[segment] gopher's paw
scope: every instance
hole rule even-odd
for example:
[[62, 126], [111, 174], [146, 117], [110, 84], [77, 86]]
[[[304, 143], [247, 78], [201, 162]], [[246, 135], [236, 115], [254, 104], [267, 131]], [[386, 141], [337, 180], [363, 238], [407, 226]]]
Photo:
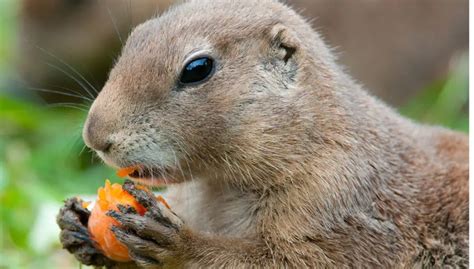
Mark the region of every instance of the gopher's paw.
[[138, 202], [144, 206], [147, 210], [144, 216], [139, 215], [131, 207], [119, 207], [120, 212], [114, 211], [109, 211], [108, 215], [116, 219], [121, 225], [121, 227], [113, 227], [113, 231], [119, 241], [126, 245], [132, 258], [140, 267], [147, 268], [157, 268], [177, 263], [182, 249], [183, 243], [181, 232], [183, 225], [183, 221], [167, 207], [157, 201], [153, 194], [136, 188], [132, 181], [126, 181], [123, 187], [126, 191], [133, 195]]
[[61, 230], [60, 237], [60, 241], [64, 248], [76, 257], [77, 260], [86, 265], [103, 266], [111, 267], [114, 263], [104, 256], [94, 247], [92, 239], [91, 239], [87, 228], [87, 224], [90, 214], [88, 210], [82, 206], [82, 200], [76, 197], [66, 200], [64, 206], [61, 208], [56, 220]]

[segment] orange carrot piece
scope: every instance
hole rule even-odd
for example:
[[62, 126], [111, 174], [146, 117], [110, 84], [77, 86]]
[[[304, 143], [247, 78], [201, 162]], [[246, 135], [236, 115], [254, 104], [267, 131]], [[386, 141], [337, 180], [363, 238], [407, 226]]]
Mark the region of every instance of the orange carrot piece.
[[83, 201], [82, 204], [83, 209], [84, 208], [88, 208], [91, 203], [92, 202]]
[[127, 167], [119, 169], [116, 174], [117, 174], [118, 177], [123, 178], [136, 171], [137, 170], [137, 166], [129, 166], [131, 167]]
[[140, 215], [144, 215], [146, 209], [134, 199], [134, 197], [124, 190], [120, 184], [111, 184], [109, 180], [106, 180], [105, 187], [98, 188], [98, 198], [89, 218], [88, 228], [92, 236], [92, 238], [96, 243], [98, 248], [101, 249], [105, 256], [106, 256], [113, 260], [124, 262], [130, 260], [127, 247], [117, 240], [114, 234], [111, 230], [111, 227], [115, 225], [119, 226], [120, 224], [114, 219], [105, 214], [110, 210], [118, 210], [117, 204], [133, 206]]
[[169, 209], [171, 209], [169, 205], [164, 198], [160, 195], [159, 195], [155, 198]]
[[[111, 184], [109, 180], [106, 179], [105, 186], [98, 189], [98, 197], [93, 209], [92, 209], [88, 224], [88, 229], [98, 248], [102, 251], [104, 255], [113, 260], [123, 262], [130, 261], [127, 247], [117, 240], [110, 228], [115, 225], [120, 227], [120, 224], [114, 219], [105, 214], [110, 210], [118, 210], [117, 205], [127, 205], [135, 208], [138, 214], [143, 215], [145, 214], [146, 210], [141, 204], [136, 201], [134, 197], [124, 190], [120, 184]], [[162, 196], [157, 196], [156, 199], [170, 209], [169, 205]], [[137, 185], [136, 188], [146, 191], [151, 191], [144, 186]], [[88, 202], [84, 202], [82, 206], [88, 206]]]

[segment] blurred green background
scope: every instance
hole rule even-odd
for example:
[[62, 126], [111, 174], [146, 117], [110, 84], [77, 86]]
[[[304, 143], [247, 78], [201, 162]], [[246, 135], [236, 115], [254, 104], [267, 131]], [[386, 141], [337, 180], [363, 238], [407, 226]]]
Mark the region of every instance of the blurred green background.
[[[0, 223], [1, 229], [0, 268], [79, 268], [78, 264], [65, 251], [61, 250], [57, 240], [57, 230], [54, 218], [61, 200], [73, 195], [92, 195], [105, 178], [116, 179], [113, 171], [105, 167], [85, 148], [81, 138], [81, 127], [86, 114], [88, 103], [62, 103], [48, 104], [40, 100], [33, 89], [25, 94], [17, 94], [14, 89], [20, 87], [13, 82], [18, 76], [13, 65], [18, 54], [17, 8], [18, 2], [11, 0], [1, 0], [0, 5], [0, 167]], [[448, 72], [414, 94], [412, 98], [400, 106], [400, 112], [408, 117], [431, 124], [438, 124], [468, 133], [468, 54], [462, 53], [452, 59]], [[66, 66], [62, 67], [70, 73], [75, 73]]]

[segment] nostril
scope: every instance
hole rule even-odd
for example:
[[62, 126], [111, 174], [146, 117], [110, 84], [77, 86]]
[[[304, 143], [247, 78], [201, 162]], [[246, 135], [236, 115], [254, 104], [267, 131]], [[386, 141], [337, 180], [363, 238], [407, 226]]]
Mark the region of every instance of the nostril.
[[112, 148], [112, 143], [110, 142], [105, 142], [104, 147], [103, 145], [103, 149], [99, 150], [105, 153], [110, 151], [111, 146]]
[[90, 116], [86, 122], [83, 133], [83, 137], [86, 144], [89, 148], [106, 153], [109, 152], [113, 144], [109, 138], [109, 133], [105, 130], [105, 126], [98, 124], [96, 117]]
[[97, 151], [101, 151], [101, 152], [105, 153], [109, 152], [113, 144], [112, 142], [105, 140], [103, 140], [98, 137], [91, 137], [89, 136], [87, 140], [89, 142], [87, 143], [86, 143], [89, 147]]

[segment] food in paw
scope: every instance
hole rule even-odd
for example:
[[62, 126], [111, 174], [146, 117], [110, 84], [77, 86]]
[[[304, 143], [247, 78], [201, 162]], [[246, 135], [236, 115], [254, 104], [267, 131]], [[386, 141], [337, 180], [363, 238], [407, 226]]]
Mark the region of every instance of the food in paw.
[[[145, 214], [146, 210], [134, 197], [122, 188], [122, 185], [116, 183], [112, 184], [106, 179], [105, 186], [98, 189], [98, 198], [92, 210], [88, 223], [88, 229], [98, 248], [102, 251], [104, 255], [113, 260], [121, 262], [130, 261], [127, 247], [116, 239], [115, 234], [111, 231], [112, 226], [120, 226], [119, 222], [111, 217], [107, 216], [107, 212], [111, 210], [119, 211], [117, 205], [130, 206], [136, 210], [138, 214], [143, 215]], [[169, 208], [169, 207], [165, 200], [161, 196], [157, 196], [157, 200]], [[136, 186], [146, 191], [150, 191], [146, 187], [140, 186]], [[86, 202], [83, 206], [87, 206]]]

